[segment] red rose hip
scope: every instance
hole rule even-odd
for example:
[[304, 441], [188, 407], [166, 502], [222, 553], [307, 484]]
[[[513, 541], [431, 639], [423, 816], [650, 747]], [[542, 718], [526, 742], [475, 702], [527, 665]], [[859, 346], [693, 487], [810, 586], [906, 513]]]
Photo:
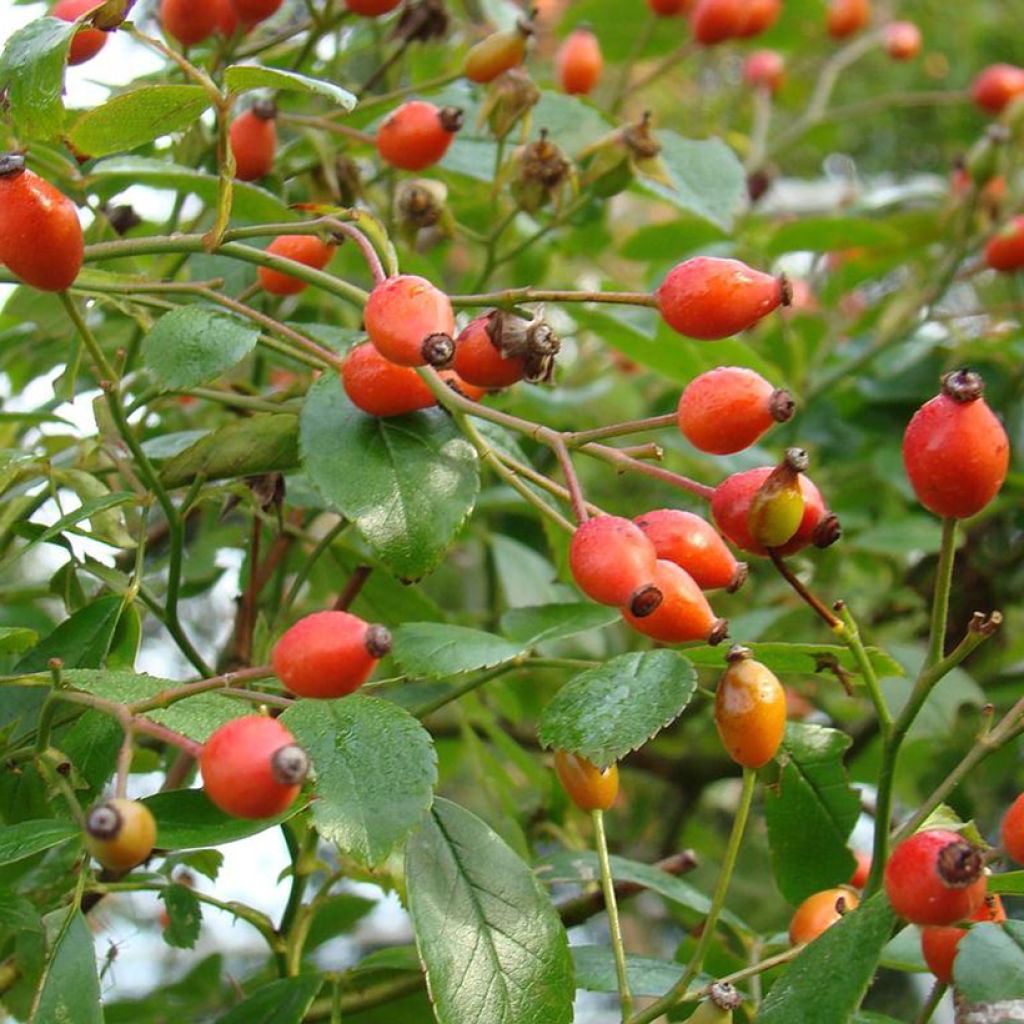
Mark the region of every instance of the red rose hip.
[[867, 26], [871, 15], [871, 9], [869, 0], [831, 0], [827, 14], [826, 24], [829, 35], [837, 39], [845, 38], [858, 32]]
[[743, 67], [743, 73], [745, 81], [755, 88], [764, 90], [774, 95], [781, 87], [785, 78], [785, 60], [778, 52], [771, 50], [759, 50], [750, 54], [745, 61]]
[[323, 611], [308, 615], [289, 628], [273, 647], [272, 660], [275, 673], [288, 689], [301, 696], [315, 698], [335, 698], [344, 696], [359, 688], [371, 675], [379, 659], [391, 650], [391, 634], [382, 626], [368, 624], [359, 617], [344, 611]]
[[716, 617], [701, 589], [689, 574], [673, 562], [659, 559], [656, 563], [652, 583], [660, 595], [660, 602], [651, 611], [642, 597], [621, 609], [624, 618], [634, 630], [663, 643], [682, 643], [701, 640], [715, 645], [727, 636], [728, 622]]
[[712, 46], [740, 36], [747, 24], [748, 9], [747, 0], [699, 0], [691, 15], [691, 27], [695, 41], [704, 46]]
[[985, 246], [984, 255], [986, 265], [990, 268], [1005, 273], [1012, 273], [1024, 268], [1024, 216], [1017, 216], [1001, 228], [999, 232], [991, 238]]
[[684, 390], [679, 400], [677, 416], [680, 431], [699, 450], [715, 454], [731, 454], [749, 447], [772, 426], [791, 418], [796, 406], [788, 391], [776, 388], [753, 370], [739, 367], [719, 367], [695, 377]]
[[[936, 979], [945, 984], [952, 984], [954, 964], [960, 942], [967, 934], [967, 930], [954, 927], [932, 927], [921, 928], [921, 949], [925, 961]], [[980, 907], [971, 917], [972, 921], [982, 923], [1000, 923], [1006, 920], [1006, 914], [1000, 896], [996, 894], [987, 894]]]
[[604, 515], [592, 518], [578, 527], [573, 535], [569, 551], [570, 568], [575, 582], [586, 595], [598, 603], [619, 607], [641, 602], [638, 607], [645, 608], [644, 602], [657, 594], [652, 585], [657, 557], [653, 545], [641, 529], [628, 519]]
[[236, 165], [235, 178], [244, 181], [253, 181], [268, 175], [273, 168], [277, 145], [276, 110], [272, 102], [261, 101], [237, 117], [231, 124], [229, 130], [229, 142]]
[[980, 852], [957, 833], [941, 829], [918, 832], [898, 845], [892, 853], [885, 869], [884, 882], [886, 893], [895, 912], [912, 923], [923, 925], [948, 925], [970, 918], [983, 903], [986, 891], [986, 879]]
[[400, 169], [418, 171], [430, 166], [442, 159], [462, 124], [462, 112], [454, 107], [438, 108], [431, 103], [419, 100], [411, 100], [397, 107], [379, 127], [376, 138], [378, 153], [385, 162]]
[[773, 25], [780, 15], [782, 8], [782, 0], [747, 0], [745, 18], [743, 26], [738, 33], [739, 38], [747, 38], [755, 36], [765, 31]]
[[191, 46], [200, 43], [213, 34], [218, 25], [221, 13], [216, 3], [212, 3], [207, 0], [161, 0], [159, 12], [161, 28], [183, 46]]
[[926, 403], [915, 413], [906, 430], [903, 442], [904, 465], [918, 500], [930, 511], [941, 517], [967, 518], [976, 514], [996, 496], [1006, 476], [1009, 458], [1009, 442], [1004, 428], [982, 397], [984, 383], [981, 376], [967, 369], [944, 376], [940, 394]]
[[647, 0], [647, 4], [652, 13], [659, 17], [667, 17], [676, 16], [686, 12], [692, 4], [692, 0]]
[[477, 318], [470, 322], [457, 338], [453, 366], [457, 373], [466, 381], [484, 388], [502, 388], [510, 386], [521, 380], [526, 372], [527, 360], [525, 355], [504, 357], [492, 339], [490, 329], [492, 319], [489, 315]]
[[896, 21], [885, 26], [883, 42], [888, 56], [894, 60], [901, 61], [907, 61], [913, 59], [920, 51], [922, 43], [922, 38], [920, 30], [914, 22], [904, 21]]
[[571, 94], [585, 95], [590, 93], [597, 84], [603, 70], [603, 58], [597, 37], [590, 30], [579, 28], [571, 33], [561, 46], [556, 56], [556, 68], [559, 81], [564, 92]]
[[253, 25], [270, 17], [281, 7], [283, 0], [231, 0], [238, 20], [245, 25]]
[[688, 337], [703, 340], [712, 340], [728, 337], [751, 327], [782, 304], [788, 304], [788, 289], [784, 279], [754, 270], [739, 260], [711, 257], [694, 257], [679, 264], [671, 270], [656, 292], [657, 304], [662, 317], [676, 331]]
[[364, 323], [371, 342], [386, 359], [402, 366], [443, 365], [450, 360], [454, 352], [453, 334], [455, 325], [453, 310], [448, 296], [424, 278], [413, 275], [397, 275], [384, 280], [372, 290], [364, 311]]
[[[80, 27], [72, 39], [68, 56], [68, 65], [79, 65], [91, 59], [102, 49], [107, 40], [107, 32], [91, 27]], [[98, 7], [101, 0], [59, 0], [50, 11], [50, 15], [66, 22], [73, 22], [90, 10]]]
[[713, 526], [698, 515], [678, 509], [663, 509], [649, 511], [633, 519], [653, 543], [658, 559], [673, 562], [688, 573], [702, 590], [725, 588], [731, 592], [739, 588], [747, 578], [747, 565], [737, 561]]
[[1024, 865], [1024, 794], [1020, 794], [1014, 801], [1003, 820], [1001, 827], [1001, 838], [1002, 844], [1008, 856], [1018, 864]]
[[1019, 96], [1024, 95], [1024, 68], [1005, 63], [990, 65], [982, 70], [974, 80], [971, 87], [971, 96], [976, 105], [985, 112], [993, 114], [1000, 113]]
[[[323, 269], [330, 261], [334, 252], [334, 246], [327, 244], [315, 235], [282, 235], [275, 239], [267, 248], [267, 253], [289, 259], [317, 270]], [[269, 293], [280, 296], [294, 295], [304, 290], [307, 286], [306, 282], [285, 272], [261, 266], [257, 271], [257, 278], [263, 289]]]
[[83, 265], [84, 239], [76, 208], [72, 202], [51, 184], [25, 168], [24, 159], [16, 154], [0, 155], [0, 262], [27, 285], [45, 291], [62, 291], [71, 286]]
[[203, 746], [199, 759], [204, 791], [210, 800], [223, 811], [236, 817], [258, 819], [280, 814], [292, 804], [308, 772], [309, 765], [307, 755], [296, 743], [290, 731], [276, 719], [259, 715], [249, 715], [229, 721], [214, 732]]

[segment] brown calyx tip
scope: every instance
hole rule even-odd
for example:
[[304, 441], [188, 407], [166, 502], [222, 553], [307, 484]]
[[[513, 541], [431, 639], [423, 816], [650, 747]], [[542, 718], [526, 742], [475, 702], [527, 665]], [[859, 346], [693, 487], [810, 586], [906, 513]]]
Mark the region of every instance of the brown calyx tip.
[[731, 1011], [737, 1009], [742, 1003], [742, 997], [735, 987], [727, 982], [715, 982], [708, 988], [708, 997], [715, 1006], [724, 1011]]
[[661, 604], [663, 600], [663, 593], [658, 587], [652, 584], [648, 584], [637, 589], [630, 598], [629, 605], [630, 613], [637, 618], [645, 618], [654, 612]]
[[947, 374], [942, 377], [941, 384], [941, 391], [943, 395], [961, 403], [969, 403], [981, 398], [984, 392], [985, 384], [980, 374], [967, 368], [963, 368]]
[[539, 15], [539, 8], [533, 7], [526, 16], [517, 19], [515, 27], [518, 32], [525, 38], [529, 39], [537, 31], [536, 21]]
[[787, 307], [791, 306], [793, 299], [793, 288], [786, 274], [782, 273], [778, 279], [780, 291], [780, 301], [782, 306]]
[[784, 460], [784, 464], [793, 471], [799, 473], [805, 472], [809, 465], [809, 458], [808, 453], [804, 449], [796, 447], [786, 449]]
[[557, 355], [560, 350], [560, 339], [546, 321], [540, 320], [534, 320], [528, 326], [526, 332], [526, 340], [527, 352], [536, 356]]
[[835, 910], [840, 916], [844, 916], [850, 909], [846, 896], [839, 896], [835, 902]]
[[271, 773], [275, 781], [282, 785], [300, 785], [307, 777], [310, 766], [309, 758], [304, 749], [295, 744], [290, 744], [276, 750], [271, 758]]
[[443, 333], [435, 333], [426, 337], [422, 343], [421, 354], [427, 364], [437, 369], [446, 367], [451, 363], [455, 350], [455, 343], [450, 335]]
[[463, 127], [464, 121], [464, 112], [459, 108], [452, 106], [445, 106], [439, 110], [439, 120], [444, 130], [450, 133], [457, 133]]
[[23, 173], [26, 169], [25, 158], [21, 153], [8, 153], [0, 154], [0, 177], [16, 177]]
[[733, 643], [726, 654], [726, 661], [731, 664], [752, 659], [753, 655], [752, 651], [747, 647], [737, 643]]
[[261, 120], [267, 121], [274, 120], [277, 115], [277, 107], [275, 101], [268, 99], [262, 99], [254, 103], [251, 110], [254, 115]]
[[773, 391], [769, 399], [769, 412], [773, 419], [779, 423], [786, 422], [792, 418], [796, 409], [796, 403], [791, 393], [782, 387]]
[[944, 885], [956, 889], [965, 888], [978, 880], [984, 868], [984, 862], [980, 851], [968, 842], [961, 839], [948, 844], [939, 851], [937, 862], [937, 870]]
[[123, 819], [119, 811], [110, 802], [104, 802], [94, 806], [88, 813], [85, 822], [85, 830], [92, 837], [99, 840], [111, 840], [117, 837], [123, 826]]
[[749, 575], [749, 565], [745, 562], [738, 562], [732, 578], [726, 588], [727, 593], [734, 593], [742, 587], [747, 580]]
[[729, 621], [723, 618], [719, 618], [714, 621], [706, 643], [710, 646], [715, 646], [724, 641], [729, 636]]
[[384, 626], [377, 624], [372, 624], [367, 628], [364, 640], [366, 649], [372, 658], [379, 659], [387, 655], [392, 650], [392, 638], [389, 630]]
[[812, 531], [812, 542], [815, 547], [822, 549], [829, 547], [840, 539], [842, 535], [841, 523], [838, 516], [830, 511], [822, 518]]

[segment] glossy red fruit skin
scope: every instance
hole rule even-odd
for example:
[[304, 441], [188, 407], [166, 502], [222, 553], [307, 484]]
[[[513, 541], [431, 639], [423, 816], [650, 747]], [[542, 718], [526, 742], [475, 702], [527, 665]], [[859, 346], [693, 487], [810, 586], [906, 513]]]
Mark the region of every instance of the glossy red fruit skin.
[[652, 13], [660, 17], [670, 17], [679, 15], [688, 11], [692, 4], [692, 0], [647, 0], [647, 4]]
[[1002, 844], [1008, 856], [1020, 865], [1024, 865], [1024, 794], [1020, 794], [1011, 805], [1001, 825], [1001, 836]]
[[782, 0], [747, 0], [747, 7], [744, 24], [738, 34], [739, 38], [747, 38], [755, 36], [765, 31], [773, 25], [780, 15], [782, 8]]
[[906, 430], [903, 443], [904, 465], [918, 500], [932, 513], [941, 517], [967, 518], [976, 514], [994, 498], [1005, 479], [1009, 460], [1009, 442], [1004, 428], [982, 397], [970, 402], [959, 402], [943, 393], [926, 403], [915, 413]]
[[[936, 979], [945, 984], [951, 984], [953, 980], [953, 968], [960, 941], [967, 935], [967, 930], [954, 927], [923, 927], [921, 931], [921, 948], [924, 959]], [[977, 922], [1001, 923], [1007, 919], [1001, 899], [998, 894], [988, 894], [979, 909], [972, 915], [971, 920]]]
[[741, 367], [719, 367], [695, 377], [683, 391], [678, 404], [677, 419], [680, 431], [698, 450], [714, 454], [731, 454], [747, 448], [778, 422], [772, 411], [776, 389], [755, 371]]
[[884, 46], [889, 57], [898, 61], [908, 61], [917, 56], [922, 46], [922, 35], [917, 25], [908, 21], [896, 21], [885, 26], [884, 33]]
[[[305, 616], [288, 629], [274, 646], [271, 658], [275, 674], [289, 690], [303, 697], [326, 699], [342, 697], [357, 690], [371, 675], [379, 660], [376, 650], [383, 654], [391, 642], [377, 645], [374, 630], [380, 630], [351, 613], [334, 610], [318, 612]], [[381, 631], [381, 637], [386, 639], [386, 631]]]
[[283, 0], [231, 0], [238, 20], [245, 25], [253, 25], [269, 18], [281, 7]]
[[[287, 258], [317, 270], [322, 270], [330, 261], [334, 252], [334, 246], [327, 244], [315, 235], [282, 235], [275, 239], [267, 248], [268, 253]], [[306, 282], [289, 274], [266, 267], [258, 267], [257, 278], [263, 289], [271, 294], [282, 296], [297, 294], [304, 290], [307, 286]]]
[[[78, 30], [72, 40], [69, 51], [68, 64], [73, 66], [81, 64], [91, 59], [102, 49], [107, 40], [107, 33], [98, 29], [86, 27]], [[52, 16], [68, 22], [75, 21], [83, 14], [99, 5], [100, 0], [59, 0], [49, 12]]]
[[43, 291], [62, 291], [69, 287], [77, 277], [83, 263], [84, 241], [76, 207], [66, 196], [48, 182], [28, 170], [0, 176], [0, 262], [26, 284]]
[[948, 925], [970, 918], [983, 903], [986, 891], [986, 879], [983, 871], [970, 883], [958, 888], [950, 886], [939, 874], [940, 854], [952, 844], [963, 844], [962, 836], [941, 828], [917, 833], [895, 847], [885, 868], [884, 883], [886, 892], [895, 913], [913, 923], [923, 925]]
[[163, 30], [180, 44], [187, 47], [200, 43], [213, 34], [217, 27], [220, 16], [220, 11], [217, 3], [206, 0], [161, 0], [159, 18]]
[[872, 864], [872, 859], [871, 854], [856, 849], [853, 853], [857, 861], [857, 865], [850, 879], [848, 884], [853, 887], [861, 890], [867, 882]]
[[746, 59], [743, 66], [743, 72], [744, 80], [754, 88], [765, 90], [773, 95], [779, 91], [785, 81], [785, 62], [783, 57], [774, 50], [759, 50], [750, 54]]
[[1024, 214], [1014, 218], [989, 240], [984, 251], [985, 263], [990, 268], [1007, 274], [1024, 268]]
[[345, 0], [347, 9], [359, 15], [370, 17], [378, 17], [391, 11], [398, 7], [402, 0]]
[[231, 123], [229, 131], [229, 140], [236, 164], [235, 178], [244, 181], [252, 181], [260, 179], [270, 173], [273, 167], [277, 144], [276, 122], [274, 118], [262, 118], [251, 109], [242, 113]]
[[755, 270], [738, 260], [713, 257], [694, 257], [674, 266], [657, 290], [656, 297], [661, 316], [673, 329], [687, 337], [702, 340], [715, 340], [731, 336], [749, 328], [778, 307], [784, 300], [783, 284], [779, 279]]
[[624, 602], [621, 610], [623, 617], [634, 630], [663, 643], [681, 643], [700, 640], [707, 641], [721, 621], [715, 615], [701, 589], [689, 574], [673, 562], [660, 559], [656, 561], [652, 582], [661, 592], [662, 601], [653, 611], [641, 618], [636, 617]]
[[841, 899], [845, 905], [844, 913], [854, 910], [860, 904], [857, 895], [842, 888], [835, 888], [814, 893], [802, 902], [792, 917], [788, 933], [791, 943], [795, 945], [812, 942], [841, 919], [842, 915], [837, 907]]
[[231, 0], [216, 0], [217, 16], [217, 31], [226, 38], [231, 38], [239, 29], [239, 19]]
[[696, 514], [676, 509], [659, 509], [637, 516], [634, 520], [652, 542], [658, 559], [674, 563], [687, 572], [702, 590], [726, 588], [735, 590], [746, 578], [746, 566], [737, 561], [724, 541], [711, 524]]
[[526, 368], [526, 356], [515, 356], [504, 358], [492, 341], [487, 331], [490, 319], [487, 315], [472, 320], [457, 337], [453, 367], [462, 379], [483, 388], [503, 388], [513, 385], [522, 379]]
[[589, 761], [582, 757], [559, 749], [554, 756], [554, 762], [556, 773], [563, 788], [572, 801], [579, 809], [589, 812], [597, 810], [605, 811], [611, 808], [618, 794], [619, 786], [618, 768], [614, 764], [602, 771]]
[[[748, 520], [750, 505], [754, 495], [772, 471], [772, 467], [760, 467], [731, 475], [716, 488], [711, 500], [712, 515], [721, 532], [731, 541], [743, 550], [756, 555], [767, 555], [767, 550], [751, 536]], [[812, 542], [814, 529], [826, 516], [825, 504], [816, 486], [802, 474], [799, 479], [805, 505], [803, 519], [794, 537], [778, 550], [784, 556], [800, 550]]]
[[971, 91], [972, 99], [979, 108], [988, 113], [997, 114], [1001, 112], [1015, 99], [1024, 93], [1024, 68], [1006, 63], [1000, 63], [986, 67], [977, 75], [972, 84]]
[[388, 278], [374, 287], [370, 294], [364, 313], [364, 323], [371, 342], [386, 359], [399, 365], [408, 366], [425, 365], [427, 361], [422, 352], [424, 340], [435, 334], [453, 335], [455, 324], [453, 311], [449, 297], [424, 278], [413, 275], [399, 275]]
[[435, 164], [443, 158], [455, 136], [454, 132], [448, 131], [442, 122], [440, 109], [427, 101], [411, 100], [397, 107], [379, 127], [376, 139], [378, 153], [385, 162], [400, 169], [418, 171]]
[[617, 607], [625, 606], [640, 588], [650, 585], [655, 573], [656, 555], [654, 546], [641, 529], [631, 521], [621, 517], [604, 515], [593, 517], [576, 529], [571, 540], [569, 552], [570, 569], [577, 586], [590, 598], [599, 603]]
[[276, 719], [258, 715], [249, 715], [229, 721], [215, 731], [204, 744], [199, 759], [204, 791], [209, 799], [223, 811], [236, 817], [258, 819], [280, 814], [290, 806], [300, 791], [300, 785], [284, 785], [275, 779], [272, 770], [272, 757], [279, 750], [296, 742], [288, 729]]
[[[412, 367], [400, 366], [385, 359], [369, 341], [351, 349], [342, 364], [341, 375], [344, 390], [353, 404], [366, 413], [380, 417], [401, 415], [428, 408], [436, 404], [435, 396]], [[439, 375], [459, 393], [474, 401], [482, 397], [486, 391], [463, 380], [453, 370], [442, 370]]]
[[573, 31], [562, 44], [556, 55], [556, 71], [562, 90], [571, 95], [587, 95], [594, 89], [601, 77], [604, 64], [602, 52], [597, 37], [589, 30], [580, 28]]
[[747, 23], [747, 0], [699, 0], [691, 15], [691, 29], [696, 42], [704, 46], [718, 45], [730, 39], [739, 37]]
[[826, 24], [829, 35], [836, 39], [843, 39], [860, 31], [867, 26], [871, 16], [871, 8], [869, 0], [831, 0], [827, 15]]

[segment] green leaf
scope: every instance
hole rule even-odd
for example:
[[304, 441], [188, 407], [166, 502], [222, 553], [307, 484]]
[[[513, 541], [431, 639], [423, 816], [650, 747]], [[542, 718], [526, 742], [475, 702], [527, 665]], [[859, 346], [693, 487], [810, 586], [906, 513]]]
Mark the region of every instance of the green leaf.
[[80, 835], [80, 829], [73, 823], [54, 820], [33, 820], [7, 826], [0, 826], [0, 865], [15, 862], [58, 845]]
[[168, 922], [163, 931], [163, 936], [168, 945], [178, 948], [193, 949], [199, 937], [202, 920], [202, 914], [199, 902], [194, 893], [189, 887], [176, 883], [170, 883], [158, 894], [166, 907]]
[[184, 306], [167, 313], [158, 320], [143, 342], [142, 349], [143, 361], [167, 390], [188, 389], [213, 380], [238, 363], [255, 348], [260, 334], [257, 330], [239, 321], [199, 306]]
[[21, 627], [0, 627], [0, 654], [8, 655], [21, 653], [33, 647], [38, 641], [38, 635], [34, 630]]
[[300, 1024], [321, 987], [324, 979], [319, 973], [292, 978], [278, 979], [260, 988], [217, 1020], [217, 1024]]
[[164, 464], [160, 474], [163, 484], [172, 488], [188, 485], [200, 473], [209, 481], [288, 471], [298, 466], [298, 417], [282, 413], [253, 416], [231, 422], [208, 434]]
[[661, 197], [677, 207], [694, 213], [726, 230], [730, 228], [745, 196], [746, 180], [742, 166], [734, 152], [719, 139], [693, 140], [684, 138], [672, 131], [658, 130], [657, 137], [662, 146], [661, 158], [671, 180], [671, 187], [647, 177], [637, 179], [640, 187]]
[[[850, 651], [844, 646], [823, 644], [766, 642], [747, 644], [756, 659], [778, 674], [827, 672], [830, 665], [835, 664], [848, 672], [857, 673], [857, 666]], [[726, 664], [726, 652], [717, 647], [706, 647], [687, 648], [686, 655], [698, 667], [724, 668]], [[879, 677], [893, 677], [902, 676], [904, 671], [900, 663], [885, 652], [871, 646], [867, 650], [869, 660]]]
[[[598, 946], [572, 946], [571, 950], [576, 972], [576, 984], [578, 989], [595, 992], [618, 993], [618, 988], [614, 956], [610, 947]], [[629, 955], [627, 959], [627, 972], [630, 989], [633, 995], [655, 997], [663, 995], [681, 978], [684, 969], [681, 964], [643, 956]]]
[[1012, 1000], [1024, 999], [1024, 921], [1010, 920], [1000, 924], [982, 923], [972, 926], [959, 945], [953, 967], [954, 981], [958, 992], [968, 1001], [980, 1003], [995, 1003]]
[[863, 218], [849, 217], [804, 217], [782, 223], [772, 234], [763, 247], [767, 255], [773, 256], [796, 251], [829, 252], [845, 250], [854, 247], [871, 247], [901, 245], [905, 240], [904, 234], [887, 224]]
[[3, 927], [12, 931], [27, 931], [42, 932], [42, 922], [36, 909], [28, 899], [8, 889], [0, 888], [0, 921]]
[[333, 701], [299, 701], [280, 717], [309, 755], [315, 771], [317, 797], [312, 806], [313, 820], [322, 835], [367, 866], [379, 864], [401, 843], [430, 807], [436, 778], [436, 758], [431, 737], [415, 718], [393, 703], [359, 695]]
[[428, 986], [438, 1024], [467, 1024], [471, 1021], [485, 1021], [489, 1024], [567, 1024], [571, 1021], [574, 992], [573, 969], [566, 935], [552, 904], [527, 866], [483, 821], [457, 805], [438, 798], [430, 816], [407, 844], [406, 865], [409, 905], [420, 956], [426, 968]]
[[52, 659], [59, 659], [67, 669], [86, 668], [98, 668], [102, 665], [112, 642], [122, 610], [123, 599], [115, 594], [98, 598], [75, 613], [59, 625], [19, 661], [15, 671], [28, 673], [45, 671]]
[[93, 157], [100, 157], [133, 149], [166, 135], [189, 128], [212, 103], [210, 94], [202, 86], [178, 84], [147, 86], [118, 95], [82, 114], [71, 128], [70, 139], [77, 148]]
[[344, 111], [354, 109], [358, 98], [347, 90], [329, 82], [278, 68], [255, 65], [231, 65], [224, 70], [224, 82], [231, 91], [237, 93], [255, 89], [271, 89], [302, 92], [327, 98]]
[[568, 682], [543, 711], [538, 727], [538, 736], [543, 746], [568, 751], [583, 756], [603, 770], [639, 747], [677, 718], [686, 707], [696, 689], [696, 673], [691, 663], [676, 652], [667, 649], [621, 655], [596, 668], [585, 671]]
[[1013, 871], [991, 875], [988, 879], [987, 887], [989, 892], [1010, 895], [1024, 895], [1024, 871]]
[[158, 793], [143, 800], [157, 821], [157, 841], [159, 849], [170, 850], [201, 848], [221, 845], [257, 834], [275, 826], [302, 810], [302, 802], [298, 801], [282, 814], [273, 818], [257, 820], [236, 818], [226, 814], [211, 803], [201, 790], [189, 789]]
[[613, 624], [621, 619], [621, 613], [615, 609], [591, 603], [556, 603], [511, 609], [503, 614], [500, 621], [502, 631], [511, 639], [531, 648], [543, 642], [563, 639]]
[[62, 99], [65, 65], [71, 41], [77, 29], [77, 25], [52, 17], [43, 17], [31, 22], [10, 36], [0, 58], [0, 92], [5, 88], [14, 132], [24, 139], [50, 139], [59, 136], [64, 126], [65, 113]]
[[306, 472], [323, 497], [354, 524], [387, 568], [400, 578], [417, 579], [437, 565], [472, 510], [479, 487], [479, 472], [475, 450], [461, 435], [445, 412], [433, 410], [383, 420], [363, 414], [348, 401], [335, 374], [323, 375], [310, 389], [301, 417], [301, 453]]
[[323, 943], [349, 931], [378, 905], [376, 901], [348, 893], [340, 893], [319, 901], [305, 941], [304, 952], [308, 953]]
[[778, 756], [780, 770], [777, 783], [765, 790], [765, 810], [775, 881], [786, 900], [795, 905], [817, 891], [848, 882], [857, 865], [846, 843], [860, 813], [860, 802], [857, 792], [850, 787], [842, 757], [853, 741], [843, 732], [815, 725], [789, 723]]
[[36, 535], [25, 545], [20, 547], [3, 561], [4, 567], [8, 568], [36, 546], [62, 536], [70, 528], [98, 513], [114, 508], [133, 503], [137, 500], [137, 496], [129, 492], [113, 492], [84, 502], [76, 509], [60, 518], [59, 520]]
[[[164, 708], [158, 708], [145, 712], [145, 716], [198, 742], [204, 742], [214, 730], [228, 721], [250, 712], [244, 704], [214, 693], [200, 693]], [[166, 690], [177, 688], [180, 683], [147, 675], [123, 671], [79, 669], [63, 672], [63, 679], [73, 687], [124, 704], [147, 700]]]
[[[207, 205], [215, 205], [218, 195], [219, 179], [217, 175], [151, 158], [135, 156], [118, 156], [94, 164], [88, 177], [89, 186], [108, 199], [130, 185], [142, 185], [157, 189], [171, 190], [182, 195], [194, 194]], [[257, 222], [289, 221], [297, 219], [297, 214], [274, 194], [251, 183], [235, 181], [233, 185], [233, 213], [238, 217]]]
[[895, 919], [884, 893], [879, 893], [842, 918], [803, 950], [770, 989], [758, 1016], [758, 1024], [846, 1024], [859, 1005], [873, 977], [883, 949], [889, 939]]
[[68, 918], [65, 911], [59, 912], [65, 922], [53, 947], [34, 1004], [31, 1020], [36, 1024], [103, 1024], [103, 1019], [93, 937], [83, 915], [77, 909]]
[[212, 881], [216, 881], [223, 865], [224, 855], [221, 851], [214, 849], [200, 849], [182, 853], [169, 855], [165, 860], [165, 866], [168, 862], [182, 865], [205, 876]]
[[393, 656], [398, 666], [405, 674], [425, 678], [441, 678], [478, 669], [494, 667], [511, 661], [526, 651], [525, 645], [513, 643], [489, 633], [464, 627], [431, 622], [401, 624], [393, 633]]

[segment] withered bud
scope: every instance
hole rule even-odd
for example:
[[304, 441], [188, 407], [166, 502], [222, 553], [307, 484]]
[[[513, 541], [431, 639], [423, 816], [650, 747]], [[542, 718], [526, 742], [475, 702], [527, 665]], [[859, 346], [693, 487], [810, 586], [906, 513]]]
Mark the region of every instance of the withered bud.
[[505, 138], [512, 129], [539, 101], [541, 93], [526, 71], [519, 66], [504, 72], [490, 83], [478, 120], [479, 127], [487, 123], [497, 140]]
[[277, 107], [273, 100], [264, 98], [257, 101], [251, 107], [252, 113], [258, 118], [265, 121], [274, 120], [277, 115]]
[[426, 42], [436, 38], [443, 38], [447, 33], [449, 26], [449, 15], [442, 0], [415, 0], [404, 7], [389, 37], [391, 39]]
[[396, 195], [396, 204], [399, 217], [404, 224], [417, 229], [431, 227], [438, 223], [443, 214], [447, 195], [447, 191], [442, 183], [425, 179], [402, 182], [399, 186]]
[[453, 106], [445, 106], [439, 110], [439, 119], [442, 126], [446, 132], [453, 133], [460, 131], [464, 123], [464, 114], [461, 109]]
[[984, 392], [985, 384], [981, 375], [966, 368], [945, 375], [941, 382], [941, 390], [944, 395], [960, 403], [969, 403], [981, 398]]
[[271, 758], [271, 773], [275, 781], [283, 785], [299, 785], [304, 781], [308, 774], [310, 766], [308, 756], [302, 748], [294, 744], [290, 744], [275, 751]]
[[707, 641], [709, 646], [714, 646], [722, 642], [728, 637], [729, 627], [728, 619], [718, 618], [713, 625]]
[[15, 177], [22, 174], [26, 168], [25, 159], [22, 154], [13, 152], [0, 155], [0, 177]]
[[984, 868], [984, 864], [980, 851], [965, 840], [958, 840], [947, 845], [939, 852], [937, 860], [937, 869], [941, 879], [947, 887], [956, 889], [965, 888], [976, 882]]
[[520, 157], [520, 181], [528, 185], [538, 185], [550, 192], [560, 186], [565, 180], [570, 170], [571, 165], [561, 149], [548, 138], [548, 129], [542, 129], [538, 140], [525, 146]]
[[841, 524], [838, 516], [832, 512], [827, 512], [812, 531], [812, 542], [815, 547], [822, 549], [826, 548], [837, 542], [842, 534]]
[[492, 343], [503, 358], [525, 357], [524, 379], [534, 383], [549, 382], [553, 377], [555, 357], [560, 349], [560, 340], [550, 326], [539, 316], [528, 322], [506, 311], [494, 310], [489, 314], [486, 332]]
[[769, 398], [769, 413], [775, 421], [780, 423], [788, 421], [794, 415], [796, 406], [794, 399], [788, 390], [780, 388], [775, 390]]
[[639, 160], [652, 159], [661, 153], [662, 145], [654, 136], [651, 130], [651, 113], [647, 111], [638, 123], [629, 125], [621, 130], [621, 139], [629, 150], [633, 158]]
[[368, 626], [364, 641], [367, 652], [374, 658], [378, 659], [387, 655], [392, 650], [392, 638], [388, 628], [378, 624]]
[[656, 585], [648, 584], [637, 589], [630, 598], [629, 607], [631, 614], [638, 618], [644, 618], [653, 613], [661, 604], [663, 600], [663, 593]]
[[104, 205], [103, 209], [108, 221], [113, 229], [119, 236], [123, 236], [130, 230], [142, 224], [142, 219], [128, 203], [111, 206]]
[[454, 341], [450, 335], [438, 332], [427, 336], [422, 343], [421, 353], [427, 364], [437, 369], [444, 368], [450, 364], [454, 355], [455, 347]]

